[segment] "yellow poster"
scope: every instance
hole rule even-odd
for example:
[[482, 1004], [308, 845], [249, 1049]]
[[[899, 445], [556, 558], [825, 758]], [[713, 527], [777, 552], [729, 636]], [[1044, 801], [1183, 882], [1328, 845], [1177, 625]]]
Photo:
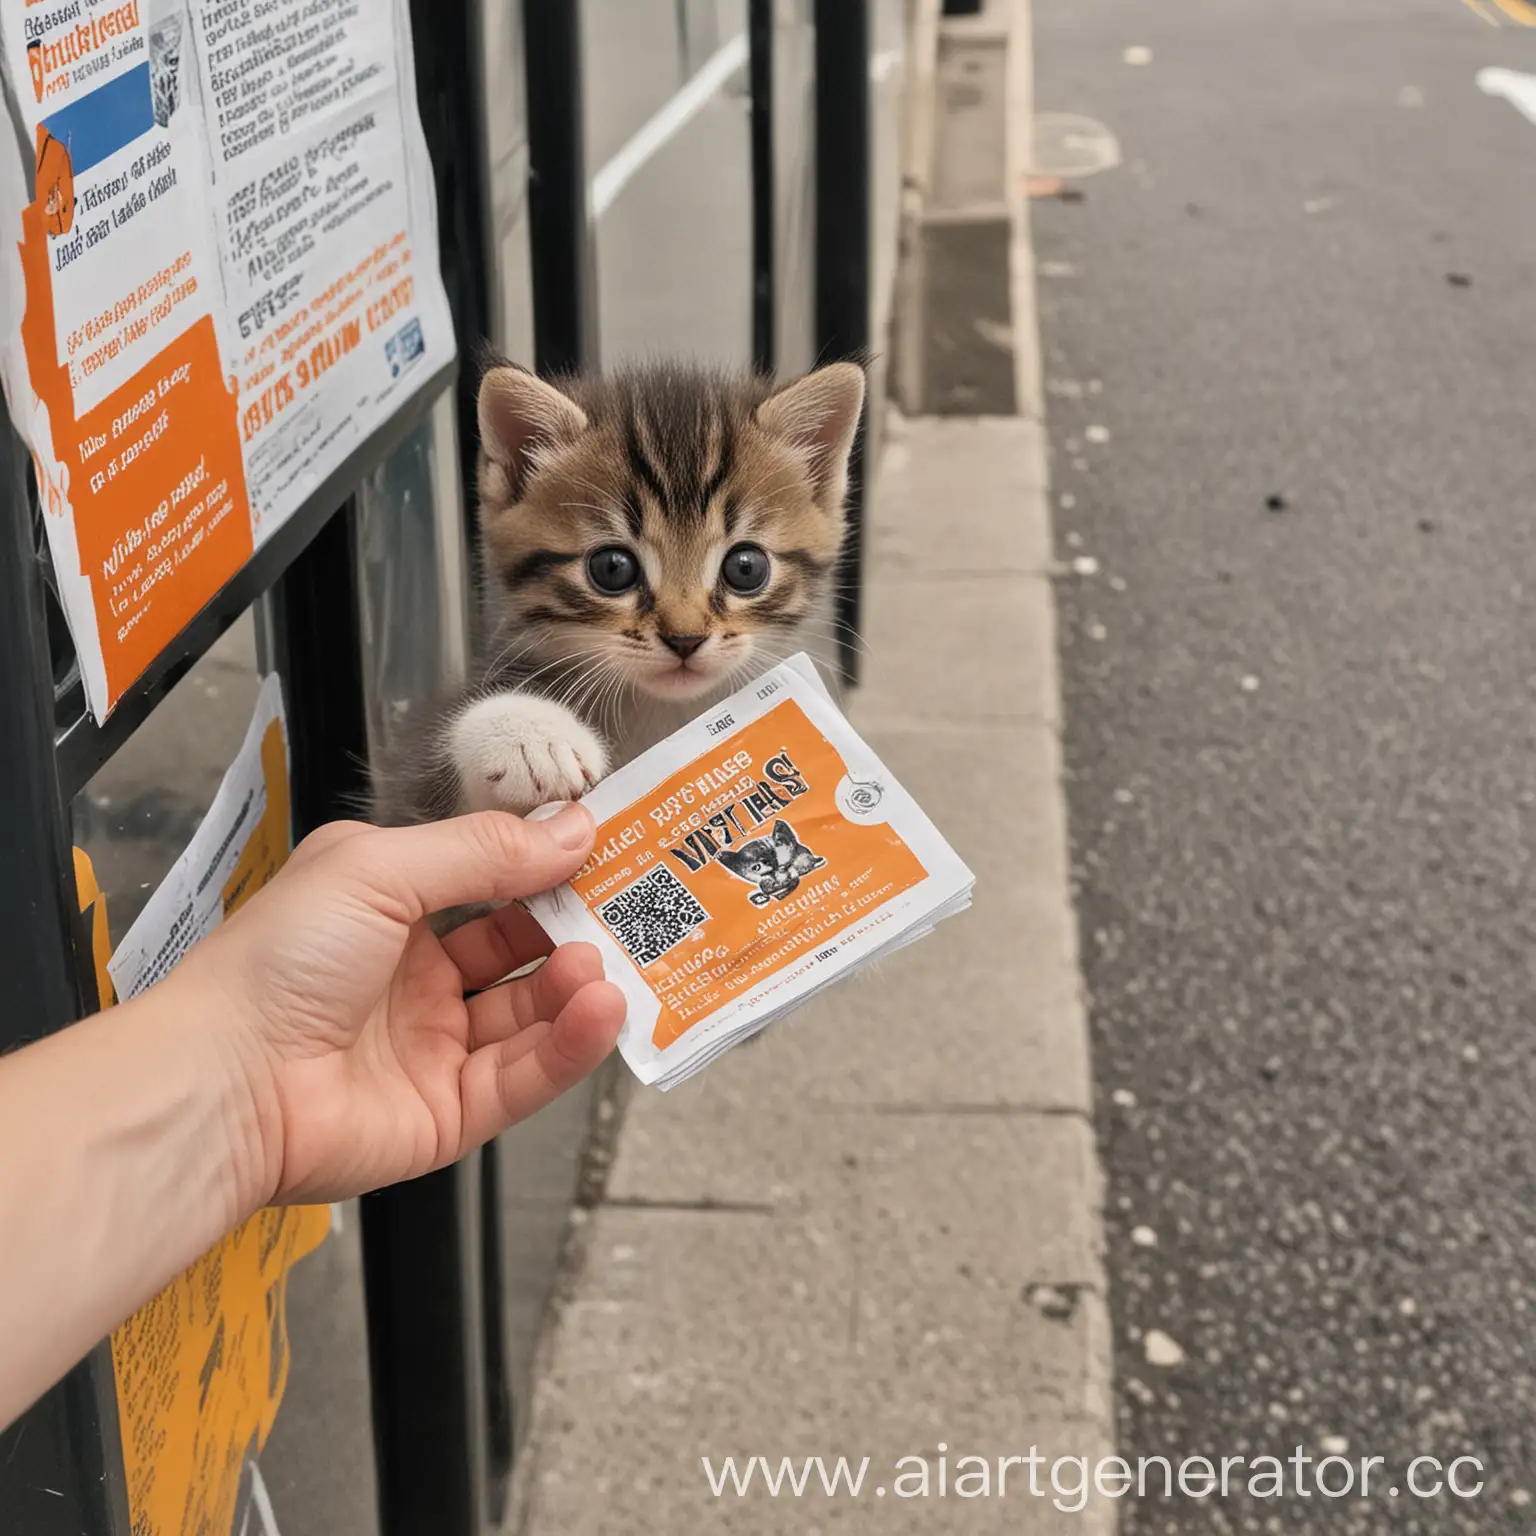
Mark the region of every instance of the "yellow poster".
[[[111, 1345], [133, 1536], [224, 1536], [234, 1530], [260, 1480], [256, 1460], [273, 1426], [287, 1380], [290, 1356], [286, 1322], [286, 1277], [294, 1264], [317, 1247], [329, 1230], [328, 1206], [265, 1209], [238, 1228], [113, 1334]], [[274, 876], [290, 850], [287, 744], [278, 680], [266, 679], [247, 739], [193, 840], [109, 961], [105, 905], [87, 857], [76, 850], [76, 877], [82, 911], [90, 910], [99, 992], [104, 1005], [115, 996], [131, 997], [165, 973], [193, 944]]]
[[244, 1224], [113, 1334], [112, 1352], [133, 1536], [221, 1536], [232, 1531], [249, 1489], [251, 1469], [272, 1428], [287, 1380], [290, 1359], [285, 1312], [287, 1274], [295, 1262], [316, 1247], [329, 1230], [329, 1207], [266, 1209]]

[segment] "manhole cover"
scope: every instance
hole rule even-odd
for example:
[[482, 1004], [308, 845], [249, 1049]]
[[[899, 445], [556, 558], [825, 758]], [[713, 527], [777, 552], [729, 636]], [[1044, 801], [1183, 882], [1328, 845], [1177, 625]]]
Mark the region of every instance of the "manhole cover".
[[1092, 175], [1117, 166], [1121, 159], [1118, 140], [1105, 125], [1088, 117], [1074, 114], [1049, 112], [1036, 115], [1034, 123], [1032, 164], [1029, 172], [1035, 176], [1072, 178]]

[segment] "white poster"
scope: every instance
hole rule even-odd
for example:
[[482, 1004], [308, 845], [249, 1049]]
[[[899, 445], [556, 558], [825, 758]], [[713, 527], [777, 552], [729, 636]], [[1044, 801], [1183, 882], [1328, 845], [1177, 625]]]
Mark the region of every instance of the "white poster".
[[454, 353], [453, 329], [437, 265], [434, 185], [418, 120], [406, 0], [0, 0], [4, 82], [16, 149], [0, 214], [9, 261], [3, 374], [12, 415], [33, 450], [51, 547], [93, 714], [99, 719], [264, 540]]

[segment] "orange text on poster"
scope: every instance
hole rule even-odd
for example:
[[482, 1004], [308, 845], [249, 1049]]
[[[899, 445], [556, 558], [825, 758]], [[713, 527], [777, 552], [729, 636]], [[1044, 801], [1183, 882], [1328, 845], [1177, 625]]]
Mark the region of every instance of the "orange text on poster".
[[[89, 581], [111, 706], [252, 553], [251, 521], [233, 396], [224, 381], [213, 320], [206, 314], [159, 351], [152, 361], [90, 411], [78, 417], [68, 367], [57, 360], [47, 207], [36, 201], [23, 212], [22, 261], [27, 295], [22, 333], [32, 387], [49, 412], [54, 454], [63, 476], [44, 463], [37, 464], [43, 507], [52, 516], [73, 515], [82, 572]], [[180, 291], [176, 286], [149, 304], [142, 319], [149, 326]]]

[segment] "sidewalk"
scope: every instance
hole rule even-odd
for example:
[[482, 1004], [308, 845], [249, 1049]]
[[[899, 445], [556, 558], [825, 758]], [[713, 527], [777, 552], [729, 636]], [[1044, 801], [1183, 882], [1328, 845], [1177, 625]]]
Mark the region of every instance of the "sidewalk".
[[[548, 1341], [512, 1529], [533, 1536], [636, 1532], [867, 1530], [1096, 1531], [1095, 1515], [1056, 1514], [1017, 1468], [1006, 1500], [994, 1496], [997, 1456], [1108, 1454], [1111, 1404], [1090, 1077], [1067, 871], [1042, 428], [1021, 418], [897, 423], [887, 450], [872, 539], [867, 680], [849, 714], [978, 874], [975, 908], [872, 974], [846, 985], [672, 1094], [633, 1093], [604, 1202], [588, 1214], [575, 1290]], [[713, 1497], [700, 1458], [872, 1457], [863, 1496], [753, 1492]], [[940, 1449], [992, 1458], [993, 1498], [936, 1502]], [[930, 1458], [933, 1498], [878, 1497], [875, 1486], [892, 1485], [910, 1455]]]

